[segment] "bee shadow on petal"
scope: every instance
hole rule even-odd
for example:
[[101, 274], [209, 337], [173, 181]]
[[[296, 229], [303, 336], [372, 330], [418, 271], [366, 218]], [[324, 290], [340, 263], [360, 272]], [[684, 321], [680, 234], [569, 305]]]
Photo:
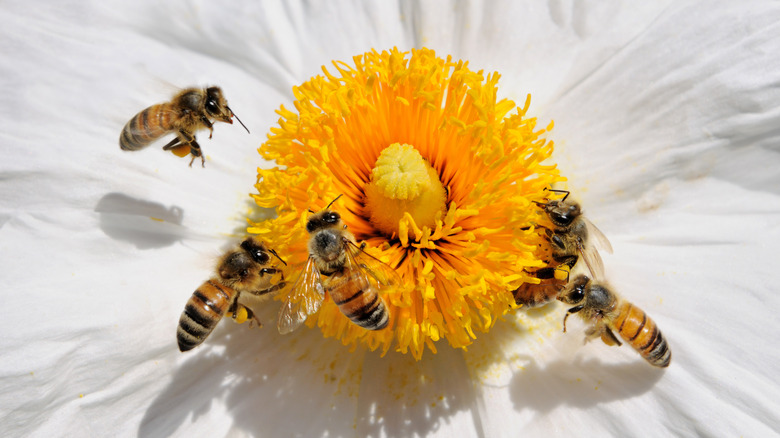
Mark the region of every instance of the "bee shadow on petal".
[[[230, 418], [221, 423], [216, 420], [205, 420], [211, 427], [208, 433], [217, 435], [238, 431], [249, 436], [424, 436], [450, 423], [451, 416], [469, 411], [474, 404], [474, 394], [461, 353], [443, 345], [438, 355], [426, 354], [420, 362], [410, 356], [391, 352], [385, 356], [359, 348], [352, 352], [337, 340], [323, 337], [318, 328], [302, 327], [289, 335], [280, 335], [275, 326], [279, 302], [268, 300], [252, 308], [264, 325], [260, 328], [234, 324], [224, 318], [204, 344], [185, 354], [187, 358], [174, 370], [169, 384], [161, 389], [146, 411], [138, 432], [138, 436], [167, 436], [198, 430], [199, 418], [227, 414]], [[171, 350], [177, 349], [171, 332]], [[213, 429], [225, 425], [223, 431]]]
[[632, 361], [624, 363], [606, 363], [594, 358], [555, 361], [543, 366], [531, 357], [526, 357], [527, 363], [523, 368], [515, 373], [510, 382], [510, 396], [516, 410], [531, 409], [547, 414], [557, 407], [563, 405], [584, 408], [603, 403], [634, 398], [651, 390], [664, 374], [664, 370], [650, 366], [637, 355]]
[[187, 230], [181, 225], [184, 213], [180, 207], [175, 206], [167, 207], [163, 204], [137, 199], [121, 193], [114, 192], [104, 195], [96, 205], [94, 211], [100, 215], [99, 226], [105, 234], [115, 240], [129, 242], [141, 249], [159, 248], [171, 245], [180, 240], [187, 234]]

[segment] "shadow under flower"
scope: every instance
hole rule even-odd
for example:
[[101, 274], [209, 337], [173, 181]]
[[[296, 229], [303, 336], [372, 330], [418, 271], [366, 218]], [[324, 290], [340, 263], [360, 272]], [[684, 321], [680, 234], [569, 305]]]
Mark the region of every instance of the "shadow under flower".
[[443, 428], [457, 416], [471, 416], [475, 426], [479, 431], [479, 417], [474, 417], [475, 391], [462, 352], [441, 344], [436, 355], [427, 352], [419, 362], [409, 355], [390, 353], [383, 358], [377, 354], [367, 353], [365, 363], [366, 372], [360, 394], [357, 417], [357, 436], [424, 436]]
[[638, 357], [631, 362], [622, 364], [607, 364], [598, 359], [559, 360], [542, 367], [531, 357], [524, 357], [529, 363], [521, 370], [516, 372], [510, 382], [510, 396], [516, 410], [533, 409], [541, 413], [547, 413], [561, 405], [583, 408], [613, 401], [633, 398], [651, 390], [664, 374], [664, 370], [652, 367]]
[[137, 199], [121, 193], [114, 192], [104, 195], [96, 205], [94, 211], [100, 214], [100, 228], [105, 234], [113, 239], [133, 243], [138, 249], [148, 249], [169, 246], [180, 240], [187, 234], [185, 228], [181, 226], [183, 217], [183, 210], [177, 206], [167, 207], [161, 204]]
[[[263, 306], [253, 306], [265, 327], [249, 329], [227, 322], [221, 323], [204, 344], [193, 351], [175, 372], [170, 383], [163, 389], [148, 408], [139, 428], [139, 436], [166, 436], [175, 434], [190, 417], [195, 425], [204, 424], [206, 433], [219, 432], [208, 428], [210, 421], [199, 423], [199, 418], [215, 408], [217, 399], [223, 403], [232, 423], [231, 429], [253, 436], [273, 435], [294, 436], [404, 436], [425, 435], [442, 427], [455, 415], [471, 415], [470, 408], [474, 403], [474, 392], [461, 353], [443, 345], [438, 355], [427, 354], [419, 363], [408, 355], [389, 353], [384, 357], [360, 348], [353, 352], [334, 339], [324, 339], [318, 329], [302, 328], [289, 335], [278, 335], [275, 326], [277, 302], [267, 303]], [[171, 349], [177, 348], [171, 333]]]

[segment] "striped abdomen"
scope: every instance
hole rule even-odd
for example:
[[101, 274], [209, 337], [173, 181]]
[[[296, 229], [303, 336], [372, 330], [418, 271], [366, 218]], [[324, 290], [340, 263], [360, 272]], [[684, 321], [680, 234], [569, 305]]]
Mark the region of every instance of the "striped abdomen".
[[364, 273], [354, 270], [346, 270], [342, 272], [334, 273], [328, 280], [328, 292], [340, 311], [355, 324], [368, 330], [379, 330], [387, 327], [389, 316], [386, 306], [374, 287], [367, 281]]
[[521, 305], [527, 308], [532, 308], [546, 304], [557, 297], [563, 287], [562, 282], [555, 279], [544, 279], [538, 284], [528, 283], [524, 283], [512, 292], [515, 299], [516, 304]]
[[226, 312], [237, 295], [236, 291], [223, 285], [213, 279], [202, 284], [191, 296], [182, 312], [177, 330], [177, 340], [181, 352], [190, 350], [203, 342], [213, 330]]
[[654, 321], [647, 316], [645, 312], [628, 302], [624, 302], [619, 307], [619, 314], [612, 323], [612, 329], [618, 332], [618, 334], [636, 350], [640, 353], [640, 355], [652, 365], [659, 367], [668, 367], [671, 357], [671, 352], [666, 342]]
[[169, 133], [175, 129], [176, 112], [171, 109], [169, 103], [164, 103], [151, 106], [140, 112], [127, 122], [120, 136], [119, 144], [122, 150], [138, 150], [147, 146], [164, 135]]

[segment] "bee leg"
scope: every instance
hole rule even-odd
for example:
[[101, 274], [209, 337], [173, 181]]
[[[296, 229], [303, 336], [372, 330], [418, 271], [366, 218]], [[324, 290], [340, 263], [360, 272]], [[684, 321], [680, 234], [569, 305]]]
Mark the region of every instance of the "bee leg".
[[190, 153], [192, 156], [191, 162], [189, 164], [190, 167], [192, 167], [192, 164], [197, 157], [200, 157], [202, 162], [202, 167], [206, 168], [205, 167], [205, 158], [204, 158], [199, 144], [194, 139], [190, 143]]
[[236, 297], [231, 304], [227, 310], [225, 316], [229, 316], [230, 317], [236, 322], [237, 322], [239, 306], [238, 301], [238, 296], [236, 296]]
[[270, 293], [275, 292], [282, 289], [286, 286], [286, 282], [284, 281], [280, 281], [280, 282], [266, 289], [254, 291], [251, 291], [250, 293], [257, 296], [261, 296]]
[[610, 346], [615, 346], [613, 345], [621, 346], [622, 344], [614, 334], [608, 327], [606, 327], [601, 335], [602, 341], [606, 344]]
[[226, 316], [232, 317], [233, 321], [239, 324], [242, 324], [248, 320], [250, 320], [249, 328], [253, 327], [253, 322], [257, 323], [259, 328], [263, 326], [252, 310], [248, 307], [238, 303], [238, 295], [226, 312]]
[[569, 267], [569, 270], [573, 269], [577, 262], [580, 256], [574, 255], [557, 256], [553, 255], [553, 259], [561, 263], [561, 265], [565, 265]]
[[581, 311], [584, 307], [583, 305], [579, 305], [568, 310], [567, 313], [564, 318], [563, 325], [563, 332], [566, 333], [566, 321], [569, 316], [574, 313]]
[[273, 275], [274, 274], [281, 271], [275, 268], [261, 268], [259, 272], [261, 277], [262, 277], [267, 274]]
[[254, 328], [253, 323], [256, 323], [259, 329], [263, 326], [260, 320], [259, 319], [252, 310], [245, 306], [241, 306], [246, 310], [247, 314], [247, 319], [251, 318], [250, 322], [249, 323], [249, 328]]
[[203, 157], [201, 148], [197, 141], [195, 136], [191, 133], [184, 130], [178, 130], [183, 144], [189, 144], [190, 148], [190, 153], [192, 156], [191, 162], [188, 164], [191, 168], [194, 161], [196, 157], [200, 157], [202, 162], [202, 167], [205, 167], [205, 158]]
[[555, 274], [556, 268], [550, 267], [546, 267], [548, 268], [542, 268], [533, 272], [536, 278], [541, 279], [549, 279], [554, 278]]
[[201, 120], [204, 125], [210, 132], [209, 139], [211, 139], [213, 134], [213, 125], [211, 121], [205, 116], [201, 116]]
[[164, 148], [162, 149], [167, 151], [172, 149], [176, 147], [180, 144], [181, 139], [177, 136], [163, 147]]
[[548, 236], [549, 238], [550, 243], [554, 245], [557, 248], [561, 250], [565, 250], [566, 246], [562, 239], [561, 239], [560, 235], [550, 232]]

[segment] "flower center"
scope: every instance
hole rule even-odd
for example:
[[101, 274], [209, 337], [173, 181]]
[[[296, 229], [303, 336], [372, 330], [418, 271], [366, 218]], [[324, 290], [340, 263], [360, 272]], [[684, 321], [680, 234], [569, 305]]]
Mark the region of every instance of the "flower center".
[[[379, 289], [391, 319], [383, 330], [367, 330], [351, 322], [338, 303], [327, 297], [316, 312], [308, 315], [307, 325], [350, 346], [361, 344], [383, 353], [393, 350], [421, 358], [425, 349], [435, 353], [443, 341], [455, 348], [467, 348], [480, 332], [487, 332], [500, 317], [516, 307], [513, 291], [525, 283], [539, 284], [535, 271], [550, 266], [551, 249], [544, 227], [549, 221], [537, 204], [549, 198], [548, 186], [564, 179], [549, 160], [554, 146], [542, 136], [553, 126], [538, 127], [536, 118], [526, 116], [530, 95], [522, 106], [498, 97], [498, 74], [471, 71], [466, 61], [438, 57], [429, 48], [402, 52], [394, 48], [385, 52], [372, 51], [353, 58], [354, 64], [335, 61], [332, 69], [323, 68], [323, 74], [293, 88], [293, 109], [279, 108], [280, 120], [259, 150], [264, 159], [276, 161], [277, 167], [259, 170], [254, 198], [259, 207], [275, 209], [276, 218], [250, 222], [249, 232], [257, 235], [287, 260], [284, 276], [296, 284], [309, 257], [307, 219], [342, 194], [333, 207], [366, 253], [396, 270], [404, 284]], [[285, 301], [297, 288], [287, 288], [276, 297]], [[368, 273], [370, 283], [381, 279]]]
[[372, 171], [371, 179], [365, 188], [366, 208], [372, 224], [386, 236], [407, 238], [409, 236], [399, 236], [399, 224], [407, 213], [418, 227], [427, 227], [432, 230], [435, 226], [436, 219], [440, 219], [445, 211], [446, 190], [442, 184], [436, 171], [412, 145], [395, 143], [382, 151]]

